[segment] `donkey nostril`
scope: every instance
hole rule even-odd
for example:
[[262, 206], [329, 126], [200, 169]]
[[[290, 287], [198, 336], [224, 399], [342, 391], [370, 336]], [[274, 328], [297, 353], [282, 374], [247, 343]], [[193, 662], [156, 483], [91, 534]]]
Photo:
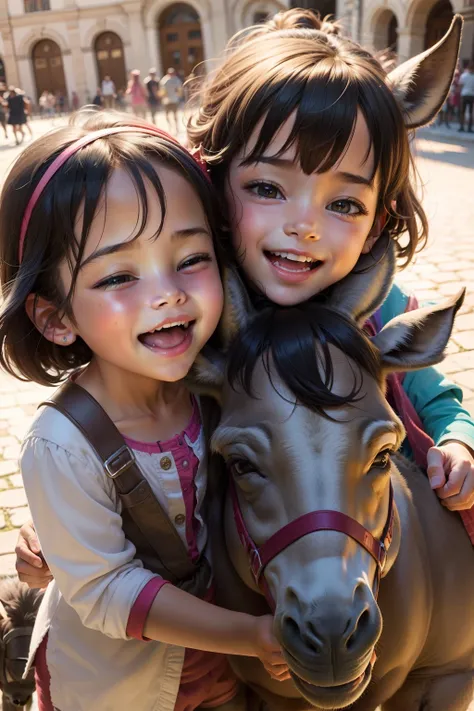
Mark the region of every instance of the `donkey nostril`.
[[370, 614], [368, 609], [366, 608], [362, 613], [357, 621], [356, 625], [352, 633], [348, 638], [346, 643], [346, 647], [349, 652], [352, 649], [358, 640], [358, 634], [369, 624], [370, 618]]
[[296, 635], [294, 636], [298, 636], [300, 632], [298, 623], [290, 616], [288, 614], [284, 619], [284, 626], [286, 627], [287, 631], [291, 636]]

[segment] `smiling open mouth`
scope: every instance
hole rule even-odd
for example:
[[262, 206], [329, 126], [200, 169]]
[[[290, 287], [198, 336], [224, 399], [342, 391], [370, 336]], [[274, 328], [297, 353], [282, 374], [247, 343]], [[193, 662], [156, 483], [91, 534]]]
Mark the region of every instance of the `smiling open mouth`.
[[192, 331], [195, 321], [175, 321], [164, 325], [156, 329], [139, 335], [138, 340], [144, 345], [149, 348], [154, 349], [168, 350], [177, 348], [192, 338]]
[[313, 271], [324, 263], [320, 260], [314, 259], [308, 256], [282, 251], [265, 251], [264, 253], [267, 259], [275, 266], [284, 271], [295, 273], [304, 273]]

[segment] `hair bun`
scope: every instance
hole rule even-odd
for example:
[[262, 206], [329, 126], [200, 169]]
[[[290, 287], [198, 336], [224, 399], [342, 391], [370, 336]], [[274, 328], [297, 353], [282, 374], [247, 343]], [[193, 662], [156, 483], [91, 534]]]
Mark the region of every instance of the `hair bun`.
[[317, 30], [329, 34], [339, 34], [340, 30], [338, 23], [329, 20], [330, 14], [321, 19], [320, 13], [316, 10], [300, 9], [296, 8], [277, 13], [274, 17], [268, 20], [265, 24], [268, 29], [273, 31], [302, 29]]

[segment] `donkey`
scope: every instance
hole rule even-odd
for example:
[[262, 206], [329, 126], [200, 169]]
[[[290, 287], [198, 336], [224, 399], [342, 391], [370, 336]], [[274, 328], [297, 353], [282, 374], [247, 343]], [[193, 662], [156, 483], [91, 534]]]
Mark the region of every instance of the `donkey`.
[[375, 248], [381, 253], [362, 256], [358, 266], [325, 300], [290, 308], [269, 307], [254, 314], [246, 292], [235, 273], [226, 276], [225, 351], [206, 350], [197, 361], [194, 377], [199, 388], [220, 401], [220, 419], [212, 437], [212, 447], [228, 470], [212, 475], [211, 525], [217, 550], [213, 553], [219, 605], [259, 615], [274, 610], [274, 628], [293, 678], [279, 683], [269, 677], [257, 659], [236, 657], [231, 660], [238, 675], [274, 710], [351, 708], [355, 711], [374, 711], [381, 704], [384, 711], [466, 711], [474, 693], [474, 550], [458, 516], [442, 507], [423, 472], [397, 453], [405, 430], [385, 397], [385, 381], [391, 373], [429, 366], [441, 360], [463, 292], [439, 305], [405, 313], [392, 320], [371, 339], [361, 327], [385, 296], [392, 278], [395, 261], [393, 249], [381, 238]]
[[5, 578], [0, 583], [0, 687], [2, 691], [2, 705], [3, 711], [12, 711], [19, 708], [30, 708], [35, 687], [34, 670], [30, 671], [24, 680], [23, 675], [28, 657], [30, 641], [34, 623], [42, 595], [42, 591], [31, 589], [25, 584], [21, 583], [15, 578]]

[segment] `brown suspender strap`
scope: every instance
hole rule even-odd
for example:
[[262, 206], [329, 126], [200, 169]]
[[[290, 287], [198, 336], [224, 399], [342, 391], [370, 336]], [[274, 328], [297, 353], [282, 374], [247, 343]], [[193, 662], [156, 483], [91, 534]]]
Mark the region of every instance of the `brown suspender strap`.
[[79, 429], [89, 442], [102, 462], [106, 474], [113, 482], [123, 506], [122, 515], [124, 535], [135, 545], [138, 558], [142, 560], [146, 568], [193, 594], [201, 597], [205, 594], [211, 578], [210, 566], [204, 555], [196, 565], [192, 562], [185, 545], [152, 490], [137, 464], [133, 451], [127, 446], [122, 436], [101, 406], [84, 388], [69, 380], [56, 391], [51, 398], [41, 404], [53, 407], [62, 413]]

